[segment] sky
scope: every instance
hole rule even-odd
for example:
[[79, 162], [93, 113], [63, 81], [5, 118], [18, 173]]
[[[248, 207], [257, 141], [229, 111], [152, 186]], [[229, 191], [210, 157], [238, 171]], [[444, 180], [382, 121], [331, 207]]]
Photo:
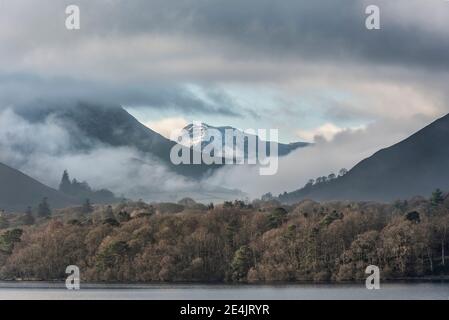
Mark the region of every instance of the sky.
[[[216, 126], [229, 125], [242, 129], [279, 128], [281, 142], [306, 141], [315, 142], [319, 147], [286, 159], [279, 176], [261, 180], [259, 192], [292, 188], [306, 181], [308, 177], [351, 166], [377, 150], [397, 142], [449, 112], [447, 83], [449, 79], [449, 2], [442, 0], [358, 0], [271, 1], [265, 0], [231, 0], [223, 1], [189, 0], [166, 1], [160, 0], [81, 0], [77, 1], [53, 0], [0, 0], [0, 108], [5, 109], [48, 99], [74, 99], [122, 105], [143, 123], [164, 135], [192, 121], [200, 121]], [[65, 7], [73, 3], [80, 7], [81, 29], [68, 31], [65, 27]], [[367, 30], [365, 26], [367, 5], [377, 5], [380, 9], [380, 30]], [[241, 175], [240, 168], [229, 168], [230, 172], [214, 177], [220, 183], [232, 186]], [[302, 167], [295, 176], [291, 174], [292, 167]], [[249, 186], [255, 182], [251, 177], [246, 177]], [[317, 156], [324, 159], [315, 162]]]

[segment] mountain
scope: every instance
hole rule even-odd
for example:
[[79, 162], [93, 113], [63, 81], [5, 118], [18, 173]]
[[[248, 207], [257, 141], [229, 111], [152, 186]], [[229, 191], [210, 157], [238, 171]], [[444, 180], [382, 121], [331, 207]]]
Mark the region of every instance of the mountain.
[[[224, 157], [226, 153], [232, 153], [232, 150], [225, 146], [225, 134], [228, 130], [235, 136], [244, 136], [244, 145], [239, 147], [236, 142], [235, 138], [233, 142], [236, 146], [235, 151], [237, 155], [248, 159], [248, 140], [253, 138], [256, 143], [256, 146], [260, 139], [257, 135], [246, 133], [230, 126], [223, 126], [217, 127], [202, 123], [200, 124], [190, 124], [183, 128], [187, 133], [190, 140], [188, 147], [192, 147], [201, 145], [202, 150], [207, 145], [212, 145], [217, 150], [223, 150], [225, 154], [221, 153], [216, 154], [216, 156]], [[308, 146], [310, 144], [302, 141], [288, 144], [277, 143], [279, 156], [284, 156], [297, 149]], [[221, 141], [212, 139], [213, 131], [215, 130], [220, 133], [222, 137]], [[269, 154], [269, 141], [267, 141], [267, 149]]]
[[[166, 138], [142, 124], [120, 106], [85, 103], [55, 104], [44, 103], [14, 108], [15, 113], [33, 124], [43, 124], [50, 119], [68, 132], [69, 141], [66, 142], [67, 146], [60, 151], [62, 157], [72, 154], [85, 154], [102, 147], [128, 147], [138, 150], [139, 153], [130, 152], [130, 158], [126, 168], [123, 168], [123, 172], [109, 172], [112, 177], [119, 175], [124, 178], [120, 191], [126, 193], [127, 197], [154, 201], [163, 200], [176, 200], [174, 196], [187, 196], [206, 201], [218, 199], [227, 200], [241, 198], [245, 196], [242, 192], [217, 186], [206, 185], [202, 179], [223, 165], [189, 164], [176, 165], [171, 162], [170, 152], [177, 143]], [[172, 184], [172, 189], [168, 190], [159, 187], [157, 181], [152, 181], [150, 174], [147, 180], [143, 177], [137, 178], [133, 175], [154, 168], [154, 175]], [[97, 195], [103, 200], [103, 193], [96, 192], [95, 196], [89, 193], [89, 198], [93, 201], [99, 202]], [[19, 146], [21, 151], [25, 153], [29, 150], [33, 150], [32, 146]], [[191, 163], [193, 164], [194, 150], [184, 147], [190, 154]], [[164, 172], [168, 172], [166, 177], [160, 177]], [[114, 185], [108, 186], [115, 193]], [[23, 155], [33, 157], [33, 153]], [[68, 170], [73, 170], [69, 165]], [[168, 169], [163, 171], [161, 167]], [[134, 184], [136, 180], [140, 184]], [[129, 179], [125, 178], [124, 173]]]
[[[221, 167], [220, 165], [186, 164], [174, 165], [170, 159], [170, 152], [172, 148], [176, 143], [166, 138], [142, 124], [124, 109], [120, 106], [108, 105], [102, 105], [86, 103], [79, 103], [66, 106], [47, 106], [27, 108], [21, 112], [17, 111], [23, 117], [31, 121], [42, 121], [50, 115], [56, 118], [64, 121], [70, 125], [66, 129], [71, 132], [72, 142], [72, 148], [79, 150], [86, 150], [94, 148], [100, 143], [115, 147], [133, 147], [140, 151], [157, 159], [172, 171], [184, 176], [192, 178], [200, 178], [206, 175], [215, 169]], [[193, 150], [191, 153], [191, 159], [193, 159]]]
[[279, 197], [281, 201], [290, 203], [299, 201], [303, 199], [324, 200], [361, 200], [392, 201], [400, 198], [404, 199], [417, 195], [428, 196], [437, 188], [449, 191], [449, 115], [446, 115], [420, 130], [406, 139], [394, 145], [379, 151], [370, 157], [360, 162], [346, 174], [331, 181], [308, 186], [293, 192], [284, 194]]
[[47, 186], [24, 174], [19, 171], [0, 163], [0, 210], [15, 211], [24, 211], [29, 206], [36, 207], [41, 202], [44, 197], [48, 198], [48, 201], [52, 208], [57, 208], [81, 203], [79, 201]]

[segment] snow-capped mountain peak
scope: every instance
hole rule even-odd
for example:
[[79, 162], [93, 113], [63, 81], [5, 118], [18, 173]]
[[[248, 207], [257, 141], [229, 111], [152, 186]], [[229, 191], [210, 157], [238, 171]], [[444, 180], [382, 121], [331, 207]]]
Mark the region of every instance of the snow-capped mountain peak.
[[[214, 155], [220, 157], [226, 154], [232, 154], [232, 150], [226, 150], [232, 147], [235, 151], [234, 156], [241, 156], [248, 157], [247, 145], [247, 141], [251, 136], [256, 142], [260, 141], [258, 136], [230, 126], [223, 126], [217, 127], [206, 124], [207, 123], [194, 122], [183, 128], [184, 134], [187, 134], [188, 139], [184, 139], [186, 146], [196, 148], [203, 150], [205, 146], [210, 146], [219, 152]], [[308, 145], [308, 143], [298, 142], [287, 144], [278, 143], [278, 150], [279, 156], [285, 155], [298, 148], [304, 147]], [[226, 146], [225, 139], [226, 133], [230, 131], [234, 137], [243, 136], [246, 142], [241, 146], [235, 143], [235, 137], [234, 140], [234, 146]], [[220, 133], [222, 140], [214, 140], [218, 133]], [[221, 149], [225, 154], [222, 154]]]

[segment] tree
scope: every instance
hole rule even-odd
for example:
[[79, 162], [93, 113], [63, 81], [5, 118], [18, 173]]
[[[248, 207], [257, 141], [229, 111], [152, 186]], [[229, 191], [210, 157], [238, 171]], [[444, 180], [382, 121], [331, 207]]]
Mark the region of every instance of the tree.
[[336, 179], [336, 175], [333, 173], [332, 173], [328, 175], [327, 179], [330, 181]]
[[69, 175], [67, 170], [64, 170], [59, 187], [59, 190], [64, 193], [69, 194], [70, 194], [71, 190], [71, 184]]
[[117, 227], [121, 225], [120, 224], [115, 218], [108, 218], [103, 221], [104, 226], [105, 225], [109, 225], [113, 227]]
[[7, 218], [5, 217], [3, 213], [0, 213], [0, 229], [7, 229], [9, 226], [9, 222]]
[[349, 172], [348, 171], [346, 168], [342, 168], [341, 170], [340, 168], [339, 175], [340, 177], [345, 175]]
[[33, 225], [35, 223], [35, 219], [32, 213], [32, 208], [29, 206], [27, 209], [25, 214], [22, 218], [22, 224], [25, 225]]
[[94, 210], [92, 205], [91, 204], [89, 199], [86, 199], [82, 207], [82, 212], [88, 214], [86, 213], [90, 213]]
[[233, 206], [234, 208], [238, 208], [240, 209], [245, 208], [245, 202], [241, 200], [235, 200]]
[[92, 190], [89, 185], [86, 181], [80, 182], [76, 180], [78, 179], [73, 179], [71, 185], [74, 192], [79, 194], [84, 193], [88, 193], [92, 191]]
[[443, 203], [444, 199], [443, 197], [443, 193], [438, 187], [432, 194], [431, 199], [431, 203], [432, 207], [436, 207], [442, 203]]
[[103, 213], [103, 220], [110, 219], [115, 219], [115, 218], [112, 207], [111, 205], [108, 205]]
[[419, 212], [415, 211], [413, 211], [406, 214], [406, 219], [412, 222], [419, 223], [421, 222], [419, 221], [421, 221]]
[[232, 201], [225, 201], [223, 204], [223, 208], [233, 208], [233, 204]]
[[17, 243], [21, 241], [21, 237], [23, 232], [21, 229], [12, 229], [14, 230], [9, 230], [4, 233], [0, 236], [0, 250], [9, 254], [12, 253], [15, 243]]
[[381, 236], [379, 232], [375, 230], [371, 230], [358, 235], [351, 244], [349, 248], [342, 253], [339, 259], [339, 269], [337, 275], [337, 279], [342, 280], [347, 280], [362, 279], [366, 276], [364, 272], [366, 267], [371, 264], [378, 265], [379, 263], [379, 253], [378, 246]]
[[445, 248], [448, 236], [449, 230], [449, 215], [445, 211], [445, 215], [440, 217], [439, 222], [437, 228], [437, 230], [439, 234], [441, 245], [441, 263], [444, 267], [445, 265]]
[[245, 281], [249, 270], [251, 268], [253, 260], [252, 257], [252, 251], [248, 246], [244, 245], [239, 248], [235, 253], [231, 265], [231, 277], [233, 281]]
[[128, 244], [124, 241], [114, 241], [108, 245], [105, 249], [100, 252], [97, 257], [97, 267], [102, 271], [108, 268], [114, 268], [118, 266], [126, 257], [130, 250]]
[[39, 204], [38, 209], [38, 216], [43, 217], [47, 217], [51, 216], [51, 210], [46, 197], [44, 198], [43, 198], [41, 203]]
[[283, 224], [286, 219], [288, 213], [284, 208], [280, 207], [278, 208], [276, 208], [269, 216], [269, 224], [270, 228], [277, 228]]
[[273, 199], [273, 196], [271, 192], [269, 192], [267, 193], [263, 195], [262, 194], [261, 200], [264, 201], [269, 201]]
[[305, 184], [304, 188], [309, 188], [313, 186], [315, 182], [315, 180], [313, 179], [309, 179], [307, 183]]
[[118, 221], [121, 222], [126, 222], [130, 220], [131, 218], [128, 212], [126, 211], [120, 211], [117, 216]]
[[326, 216], [321, 220], [321, 224], [325, 226], [329, 226], [330, 224], [336, 220], [342, 219], [343, 217], [343, 215], [335, 210], [334, 210], [330, 213], [326, 214]]

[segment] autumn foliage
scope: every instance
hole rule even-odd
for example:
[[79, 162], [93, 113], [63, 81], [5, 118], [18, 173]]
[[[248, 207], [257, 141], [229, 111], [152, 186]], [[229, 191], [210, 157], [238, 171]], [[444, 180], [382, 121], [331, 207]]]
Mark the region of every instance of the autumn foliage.
[[365, 279], [365, 267], [371, 264], [379, 266], [382, 278], [393, 279], [409, 277], [438, 276], [448, 273], [448, 256], [449, 202], [441, 196], [438, 201], [419, 198], [387, 204], [352, 202], [319, 203], [307, 200], [291, 206], [281, 206], [275, 202], [256, 202], [250, 205], [240, 202], [211, 206], [192, 204], [146, 204], [142, 202], [128, 202], [113, 206], [93, 206], [91, 213], [82, 208], [71, 208], [53, 213], [52, 217], [39, 219], [32, 225], [21, 225], [12, 221], [0, 233], [0, 279], [36, 279], [43, 280], [64, 279], [66, 265], [79, 265], [83, 281], [158, 282], [165, 281], [230, 282], [303, 281], [337, 281]]

